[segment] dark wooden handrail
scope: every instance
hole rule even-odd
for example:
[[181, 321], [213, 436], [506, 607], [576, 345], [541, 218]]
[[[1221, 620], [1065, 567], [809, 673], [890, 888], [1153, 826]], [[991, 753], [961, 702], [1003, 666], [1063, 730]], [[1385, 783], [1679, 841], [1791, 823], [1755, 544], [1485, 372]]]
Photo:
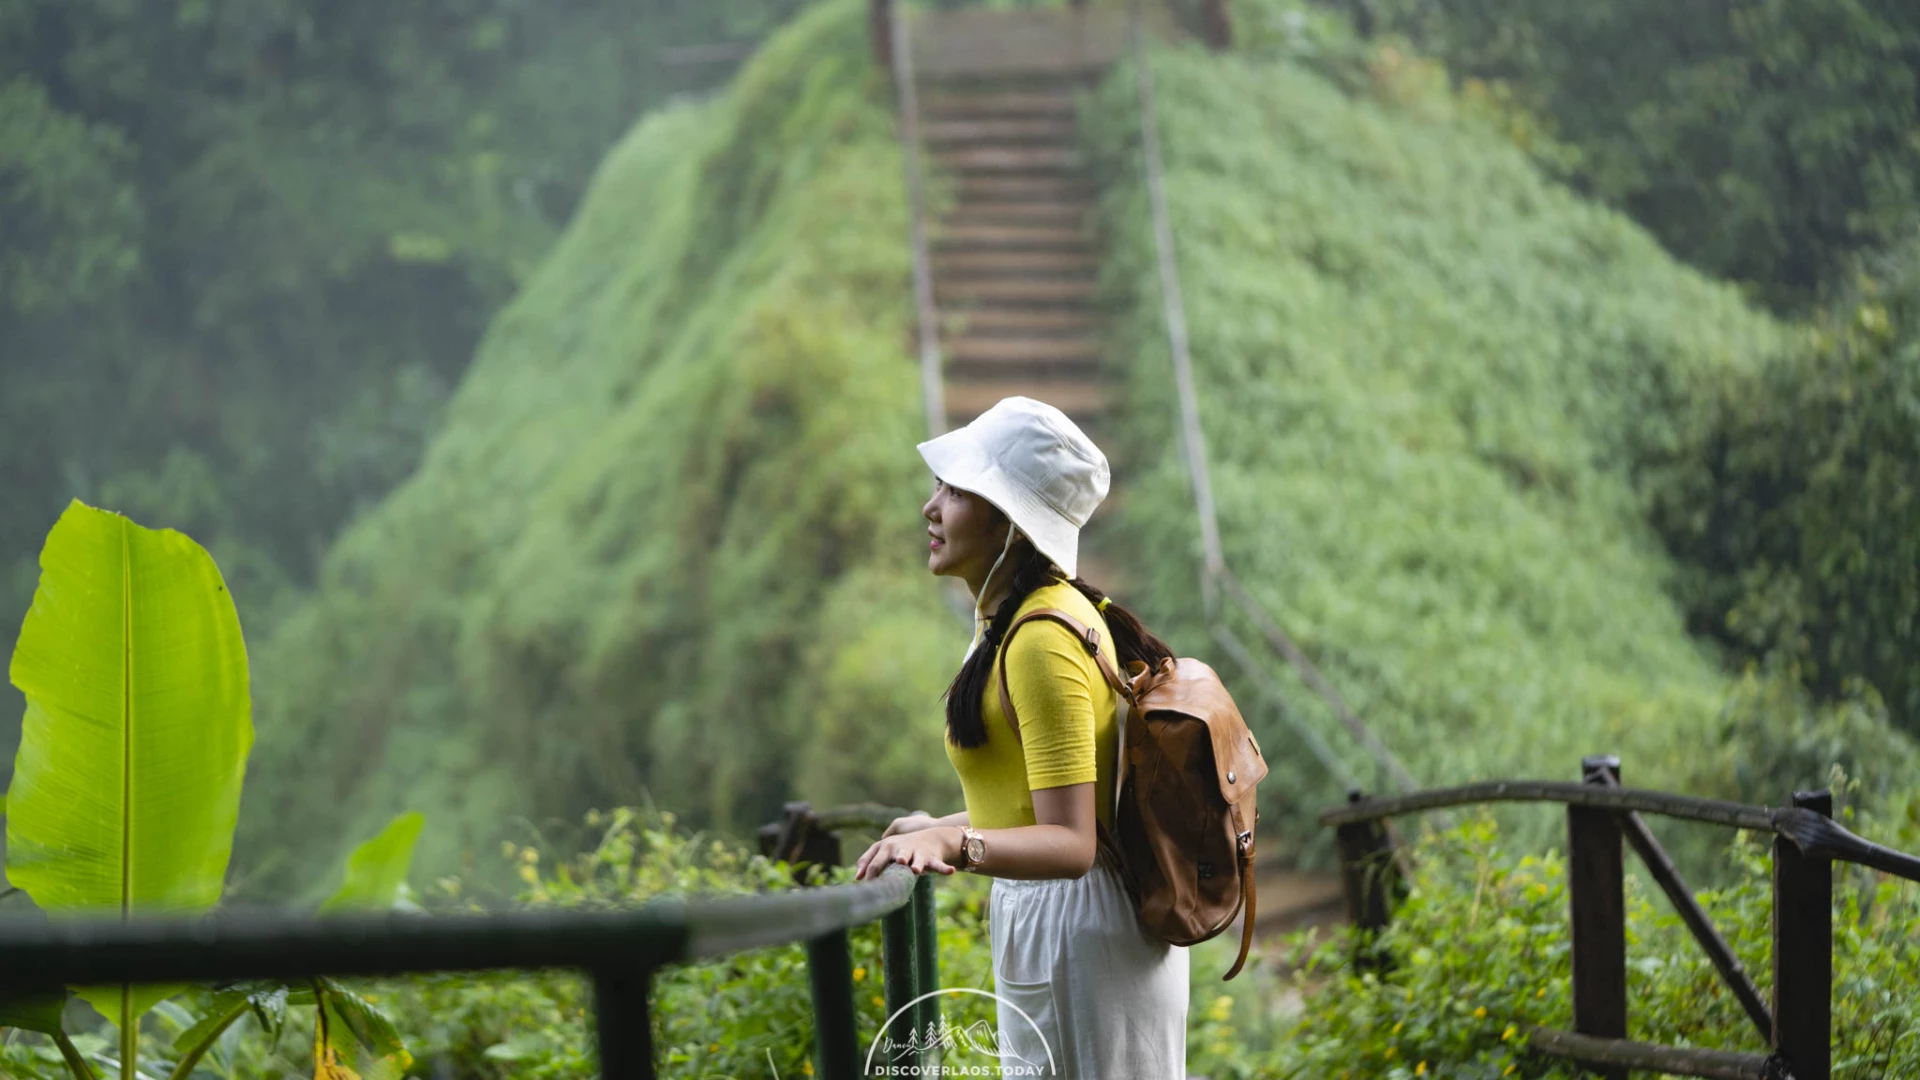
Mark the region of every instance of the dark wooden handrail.
[[[1796, 792], [1787, 807], [1759, 806], [1620, 786], [1618, 758], [1596, 755], [1583, 759], [1581, 783], [1535, 780], [1491, 781], [1372, 799], [1353, 791], [1347, 804], [1323, 811], [1318, 820], [1335, 828], [1354, 928], [1354, 964], [1369, 967], [1391, 966], [1380, 951], [1376, 932], [1389, 924], [1399, 874], [1386, 822], [1398, 816], [1460, 806], [1501, 802], [1551, 802], [1568, 807], [1568, 891], [1572, 929], [1573, 1032], [1536, 1028], [1529, 1045], [1540, 1053], [1582, 1061], [1600, 1076], [1625, 1080], [1629, 1069], [1656, 1069], [1676, 1075], [1710, 1078], [1830, 1080], [1831, 1036], [1833, 861], [1852, 862], [1903, 879], [1920, 881], [1920, 857], [1869, 842], [1831, 820], [1831, 796], [1825, 792]], [[1622, 840], [1635, 849], [1768, 1045], [1770, 1055], [1711, 1052], [1630, 1042], [1627, 1035]], [[1643, 812], [1773, 834], [1773, 1001], [1770, 1008], [1642, 818]]]
[[1552, 1055], [1601, 1065], [1669, 1073], [1715, 1080], [1778, 1080], [1782, 1075], [1777, 1058], [1759, 1054], [1662, 1046], [1619, 1039], [1606, 1039], [1536, 1026], [1529, 1033], [1529, 1047]]
[[1758, 806], [1626, 787], [1601, 787], [1571, 782], [1533, 780], [1485, 782], [1425, 790], [1384, 798], [1364, 798], [1325, 810], [1317, 816], [1320, 823], [1329, 826], [1394, 817], [1437, 809], [1495, 802], [1550, 802], [1620, 811], [1633, 811], [1775, 834], [1789, 839], [1805, 855], [1857, 863], [1907, 880], [1920, 881], [1920, 857], [1868, 842], [1825, 816], [1803, 808]]

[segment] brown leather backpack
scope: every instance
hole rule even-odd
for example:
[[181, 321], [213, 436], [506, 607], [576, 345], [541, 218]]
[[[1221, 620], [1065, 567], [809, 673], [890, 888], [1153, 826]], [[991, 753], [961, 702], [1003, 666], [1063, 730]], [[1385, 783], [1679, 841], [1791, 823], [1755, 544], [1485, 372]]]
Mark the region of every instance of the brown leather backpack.
[[1121, 753], [1114, 784], [1116, 806], [1112, 833], [1097, 823], [1100, 844], [1115, 858], [1141, 924], [1148, 934], [1175, 945], [1191, 945], [1217, 936], [1244, 910], [1240, 952], [1223, 980], [1234, 978], [1245, 962], [1255, 922], [1254, 829], [1258, 816], [1254, 788], [1268, 770], [1257, 744], [1231, 697], [1210, 666], [1191, 658], [1169, 659], [1154, 672], [1136, 660], [1123, 681], [1099, 649], [1100, 633], [1062, 610], [1047, 608], [1028, 613], [1008, 627], [999, 657], [999, 691], [1002, 708], [1019, 742], [1019, 722], [1006, 685], [1006, 643], [1023, 624], [1039, 618], [1059, 622], [1079, 637], [1121, 699]]

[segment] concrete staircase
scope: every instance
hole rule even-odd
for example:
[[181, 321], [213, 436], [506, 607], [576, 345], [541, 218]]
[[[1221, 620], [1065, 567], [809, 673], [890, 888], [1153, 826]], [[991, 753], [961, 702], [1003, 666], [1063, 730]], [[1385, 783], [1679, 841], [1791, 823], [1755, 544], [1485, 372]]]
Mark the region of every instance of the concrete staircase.
[[1092, 86], [1116, 59], [1125, 39], [1121, 11], [1066, 9], [1016, 11], [965, 10], [931, 14], [915, 24], [915, 58], [924, 145], [937, 166], [956, 183], [957, 199], [944, 219], [931, 224], [933, 281], [945, 369], [944, 391], [948, 426], [962, 426], [1005, 396], [1025, 395], [1058, 406], [1107, 452], [1114, 471], [1114, 487], [1082, 534], [1081, 576], [1125, 601], [1125, 567], [1106, 550], [1104, 523], [1123, 496], [1123, 469], [1111, 436], [1112, 389], [1102, 359], [1094, 297], [1098, 257], [1088, 225], [1094, 190], [1079, 161], [1075, 93]]

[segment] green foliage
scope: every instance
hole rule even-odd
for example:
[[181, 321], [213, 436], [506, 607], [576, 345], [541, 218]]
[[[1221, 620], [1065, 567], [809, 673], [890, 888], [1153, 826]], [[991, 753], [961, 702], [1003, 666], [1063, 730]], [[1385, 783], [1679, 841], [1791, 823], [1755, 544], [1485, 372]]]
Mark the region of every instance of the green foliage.
[[[1524, 775], [1568, 776], [1584, 753], [1618, 751], [1634, 784], [1734, 795], [1736, 750], [1714, 739], [1728, 685], [1666, 591], [1674, 571], [1646, 517], [1637, 465], [1689, 445], [1690, 401], [1786, 347], [1787, 334], [1728, 289], [1674, 263], [1642, 230], [1556, 185], [1430, 68], [1410, 59], [1352, 66], [1337, 35], [1321, 43], [1310, 21], [1297, 44], [1256, 43], [1240, 56], [1161, 48], [1153, 56], [1170, 209], [1227, 561], [1424, 784]], [[1140, 463], [1114, 526], [1140, 558], [1140, 608], [1178, 649], [1211, 653], [1192, 583], [1199, 542], [1178, 437], [1137, 138], [1136, 87], [1123, 69], [1082, 110], [1094, 169], [1111, 178], [1099, 211], [1108, 241], [1101, 287], [1114, 318], [1106, 343], [1122, 384], [1121, 457]], [[1327, 843], [1308, 815], [1345, 794], [1297, 740], [1265, 712], [1252, 718], [1273, 767], [1265, 819], [1279, 824], [1281, 847]], [[1295, 717], [1334, 736], [1322, 702], [1288, 673], [1284, 685]], [[1356, 751], [1346, 763], [1371, 787], [1376, 773]], [[1552, 826], [1524, 818], [1528, 838], [1546, 841]]]
[[1729, 380], [1702, 402], [1687, 445], [1660, 465], [1654, 520], [1686, 568], [1678, 589], [1696, 631], [1723, 642], [1735, 655], [1791, 675], [1827, 701], [1851, 696], [1910, 732], [1920, 731], [1920, 473], [1920, 246], [1909, 245], [1802, 330], [1800, 346], [1741, 378]]
[[[530, 5], [514, 0], [465, 0], [414, 7], [369, 0], [151, 0], [7, 0], [0, 4], [0, 333], [0, 472], [8, 477], [7, 513], [0, 514], [0, 620], [18, 617], [31, 597], [38, 540], [71, 497], [194, 534], [221, 560], [251, 629], [263, 631], [313, 579], [319, 558], [340, 528], [412, 470], [488, 320], [556, 238], [608, 144], [645, 108], [725, 82], [734, 58], [676, 54], [682, 46], [737, 42], [744, 52], [800, 0], [582, 0]], [[0, 688], [0, 786], [17, 737], [13, 692]]]
[[[1345, 927], [1326, 939], [1309, 932], [1292, 937], [1287, 962], [1308, 1003], [1296, 1024], [1255, 1067], [1263, 1075], [1313, 1077], [1572, 1078], [1576, 1071], [1521, 1052], [1530, 1026], [1571, 1027], [1566, 868], [1559, 853], [1523, 856], [1511, 851], [1490, 819], [1482, 818], [1443, 833], [1427, 833], [1415, 847], [1416, 870], [1409, 897], [1376, 942], [1395, 960], [1387, 974], [1357, 973], [1349, 960], [1356, 942]], [[1835, 914], [1834, 1077], [1905, 1076], [1920, 1066], [1920, 1048], [1902, 1034], [1920, 1028], [1920, 1012], [1908, 992], [1920, 974], [1920, 889], [1875, 873], [1841, 868]], [[1657, 887], [1631, 871], [1627, 879], [1629, 1038], [1647, 1042], [1765, 1053], [1765, 1043]], [[1695, 894], [1765, 996], [1770, 988], [1771, 863], [1763, 843], [1742, 832], [1726, 851], [1733, 877], [1725, 887]]]
[[[478, 874], [483, 880], [518, 879], [508, 898], [463, 877], [443, 877], [420, 897], [430, 912], [446, 914], [502, 910], [618, 910], [661, 898], [762, 894], [796, 888], [792, 866], [750, 853], [720, 834], [687, 829], [671, 812], [626, 808], [588, 813], [583, 820], [503, 843], [496, 857], [508, 872]], [[442, 973], [355, 983], [351, 992], [380, 1010], [407, 1040], [408, 1076], [458, 1076], [475, 1080], [589, 1080], [598, 1075], [591, 986], [574, 972]], [[663, 969], [654, 976], [650, 1011], [657, 1058], [667, 1075], [728, 1077], [812, 1077], [815, 1033], [804, 945], [798, 943]], [[269, 984], [249, 984], [218, 991], [194, 991], [191, 1010], [162, 1007], [152, 1031], [181, 1047], [206, 1037], [210, 1024], [188, 1031], [196, 1016], [232, 1015], [201, 1063], [178, 1079], [274, 1080], [312, 1068], [312, 1010], [286, 1007], [311, 1003], [311, 992], [271, 995]], [[1226, 1076], [1247, 1059], [1241, 1044], [1275, 984], [1258, 959], [1231, 985], [1218, 982], [1238, 944], [1224, 935], [1191, 950], [1190, 1064], [1209, 1075]], [[939, 987], [992, 990], [988, 879], [958, 875], [935, 879]], [[857, 1040], [864, 1049], [884, 1020], [884, 955], [878, 921], [851, 930]], [[58, 1057], [42, 1039], [20, 1036], [0, 1042], [0, 1067], [25, 1080], [53, 1080]], [[943, 1016], [958, 1025], [995, 1021], [994, 1002], [981, 995], [954, 993], [939, 997]], [[850, 867], [809, 872], [809, 884], [849, 884]]]
[[[318, 589], [260, 649], [262, 742], [241, 848], [259, 858], [259, 889], [312, 887], [303, 867], [263, 859], [294, 835], [365, 835], [407, 801], [452, 827], [422, 838], [422, 864], [444, 872], [462, 852], [496, 844], [512, 815], [572, 819], [589, 807], [642, 795], [722, 826], [769, 820], [788, 796], [955, 802], [958, 788], [940, 750], [938, 699], [965, 638], [914, 563], [924, 479], [917, 457], [917, 373], [906, 350], [909, 302], [905, 212], [885, 74], [872, 66], [860, 4], [824, 4], [769, 42], [723, 98], [651, 114], [606, 160], [573, 227], [493, 326], [418, 474], [352, 528], [329, 556]], [[884, 746], [886, 773], [845, 763]]]
[[[213, 908], [221, 893], [232, 844], [246, 759], [253, 740], [246, 651], [232, 599], [211, 556], [190, 538], [171, 530], [155, 531], [75, 501], [50, 532], [41, 556], [42, 579], [12, 658], [9, 677], [29, 702], [18, 763], [7, 798], [7, 876], [45, 911], [57, 914], [199, 913]], [[127, 1031], [146, 1008], [177, 991], [177, 986], [82, 988], [80, 994]]]
[[403, 894], [414, 850], [424, 824], [424, 814], [412, 812], [397, 816], [381, 833], [361, 844], [347, 857], [344, 881], [339, 890], [317, 909], [322, 913], [344, 910], [378, 910], [394, 907]]
[[[173, 530], [153, 530], [75, 500], [48, 535], [41, 557], [42, 576], [10, 665], [11, 682], [27, 697], [27, 713], [17, 767], [6, 795], [9, 875], [49, 915], [200, 914], [214, 907], [222, 895], [247, 757], [253, 740], [246, 651], [233, 601], [213, 559], [195, 541]], [[410, 1060], [388, 1020], [351, 991], [320, 978], [306, 995], [318, 1015], [314, 1060], [319, 1080], [398, 1077]], [[345, 883], [326, 908], [391, 906], [402, 888], [423, 818], [405, 814], [350, 856]], [[287, 988], [253, 983], [214, 992], [201, 1019], [178, 1035], [173, 1078], [183, 1080], [225, 1029], [248, 1008], [276, 1031], [289, 996]], [[120, 1030], [119, 1075], [135, 1072], [142, 1016], [185, 988], [153, 985], [75, 988]], [[77, 1080], [92, 1080], [96, 1072], [64, 1030], [65, 992], [0, 1000], [0, 1024], [51, 1035], [57, 1057]]]
[[1843, 274], [1851, 253], [1909, 235], [1920, 217], [1920, 93], [1920, 9], [1905, 0], [1742, 1], [1679, 6], [1662, 0], [1615, 0], [1599, 4], [1543, 4], [1522, 0], [1340, 0], [1381, 31], [1409, 35], [1421, 50], [1541, 119], [1557, 151], [1549, 156], [1580, 189], [1628, 212], [1682, 258], [1710, 272], [1751, 283], [1770, 300], [1798, 305], [1816, 297], [1820, 285]]

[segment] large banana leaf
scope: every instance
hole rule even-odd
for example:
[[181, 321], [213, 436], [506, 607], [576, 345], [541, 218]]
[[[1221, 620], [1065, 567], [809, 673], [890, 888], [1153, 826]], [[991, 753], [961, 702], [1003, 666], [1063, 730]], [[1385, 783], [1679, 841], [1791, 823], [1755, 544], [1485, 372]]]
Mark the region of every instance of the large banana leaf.
[[[41, 553], [41, 577], [12, 658], [9, 677], [28, 699], [23, 730], [7, 805], [7, 874], [50, 916], [81, 914], [124, 917], [135, 912], [189, 914], [210, 909], [220, 897], [232, 845], [245, 762], [252, 743], [247, 658], [235, 607], [212, 557], [194, 541], [172, 530], [152, 530], [75, 500], [55, 524]], [[176, 988], [142, 986], [123, 998], [122, 988], [81, 988], [81, 994], [106, 1016], [123, 1027]]]
[[408, 812], [395, 817], [381, 833], [358, 846], [347, 859], [344, 883], [339, 890], [318, 908], [319, 913], [353, 910], [380, 910], [394, 907], [411, 865], [414, 849], [424, 824], [424, 816], [418, 812]]

